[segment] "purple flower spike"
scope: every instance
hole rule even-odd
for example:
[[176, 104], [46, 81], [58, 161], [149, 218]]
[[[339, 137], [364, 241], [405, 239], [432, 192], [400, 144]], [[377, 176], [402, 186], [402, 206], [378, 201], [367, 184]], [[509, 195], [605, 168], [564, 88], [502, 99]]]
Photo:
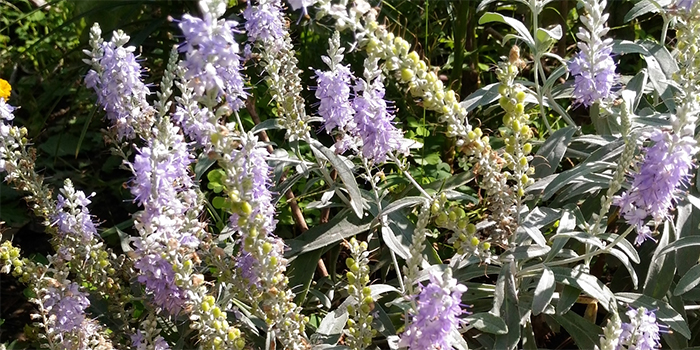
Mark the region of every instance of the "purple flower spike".
[[683, 137], [661, 131], [655, 131], [650, 137], [654, 144], [646, 150], [644, 160], [640, 166], [639, 172], [635, 174], [630, 190], [615, 199], [615, 204], [620, 206], [622, 215], [630, 225], [636, 226], [638, 235], [634, 243], [638, 245], [650, 237], [651, 230], [646, 226], [646, 217], [651, 216], [657, 224], [664, 220], [677, 197], [678, 188], [688, 180], [689, 172], [693, 166], [694, 141], [691, 136]]
[[429, 284], [423, 287], [417, 298], [417, 308], [407, 329], [399, 341], [399, 346], [403, 347], [407, 346], [410, 350], [418, 350], [439, 349], [443, 350], [452, 349], [450, 338], [450, 333], [457, 330], [462, 321], [458, 317], [464, 313], [460, 305], [461, 297], [467, 289], [464, 285], [458, 284], [456, 280], [451, 278], [451, 274], [447, 273], [442, 276], [431, 274]]
[[271, 44], [284, 38], [286, 31], [282, 13], [280, 1], [262, 1], [257, 6], [250, 6], [251, 2], [249, 2], [249, 6], [243, 11], [243, 16], [246, 21], [245, 27], [248, 37], [248, 41], [253, 42], [260, 41], [267, 44]]
[[[574, 84], [574, 96], [576, 101], [588, 107], [598, 101], [607, 99], [610, 95], [611, 89], [616, 77], [615, 72], [616, 66], [611, 56], [611, 47], [605, 47], [601, 50], [596, 52], [593, 57], [589, 57], [589, 50], [586, 43], [578, 43], [581, 49], [573, 60], [569, 64], [569, 70], [575, 79]], [[586, 48], [581, 47], [586, 45]]]
[[353, 106], [355, 110], [354, 118], [356, 126], [356, 132], [363, 141], [362, 152], [363, 156], [378, 163], [386, 161], [388, 154], [393, 151], [398, 151], [403, 153], [407, 153], [407, 148], [403, 146], [402, 142], [403, 136], [400, 130], [395, 127], [392, 121], [394, 116], [388, 111], [387, 103], [384, 99], [385, 89], [379, 77], [370, 85], [361, 82], [354, 88], [357, 96], [353, 101]]
[[200, 3], [204, 18], [202, 19], [185, 14], [179, 25], [185, 37], [185, 41], [181, 48], [186, 54], [186, 58], [182, 65], [186, 70], [185, 78], [194, 90], [195, 96], [204, 97], [208, 91], [215, 91], [217, 97], [221, 100], [225, 100], [232, 109], [237, 110], [243, 106], [243, 99], [245, 95], [243, 78], [240, 72], [241, 68], [241, 59], [239, 55], [239, 47], [234, 37], [236, 22], [227, 20], [216, 20], [223, 13], [218, 9], [211, 9]]
[[353, 75], [348, 66], [337, 65], [333, 71], [329, 71], [323, 72], [316, 69], [317, 81], [318, 85], [315, 95], [320, 101], [318, 112], [325, 120], [325, 131], [330, 134], [333, 129], [337, 128], [341, 130], [350, 129], [355, 129], [355, 124], [353, 118], [354, 110], [350, 101], [351, 85]]
[[[148, 115], [154, 113], [154, 109], [149, 105], [147, 98], [150, 92], [146, 85], [142, 82], [143, 69], [136, 59], [133, 46], [123, 47], [130, 37], [117, 30], [110, 42], [93, 43], [95, 51], [92, 60], [93, 68], [87, 74], [85, 78], [86, 86], [95, 90], [98, 98], [98, 103], [106, 110], [107, 117], [116, 129], [119, 137], [135, 138], [134, 125], [138, 125], [142, 128], [147, 128], [150, 123]], [[99, 35], [99, 27], [93, 29], [93, 34]]]
[[62, 332], [67, 333], [80, 328], [85, 318], [84, 310], [90, 305], [87, 294], [80, 291], [79, 287], [76, 283], [72, 282], [66, 286], [49, 287], [44, 306], [49, 312], [50, 315], [55, 317], [55, 324], [57, 329]]
[[642, 307], [638, 309], [631, 309], [626, 314], [630, 319], [630, 323], [623, 323], [618, 346], [619, 350], [631, 349], [640, 350], [652, 350], [661, 348], [660, 339], [660, 332], [666, 330], [666, 326], [661, 326], [657, 323], [655, 313]]
[[175, 283], [175, 273], [171, 264], [166, 260], [153, 254], [149, 254], [138, 259], [134, 265], [139, 271], [138, 282], [145, 284], [146, 292], [152, 296], [152, 301], [155, 305], [164, 309], [171, 315], [175, 315], [179, 313], [184, 306], [187, 299], [186, 291], [179, 287]]

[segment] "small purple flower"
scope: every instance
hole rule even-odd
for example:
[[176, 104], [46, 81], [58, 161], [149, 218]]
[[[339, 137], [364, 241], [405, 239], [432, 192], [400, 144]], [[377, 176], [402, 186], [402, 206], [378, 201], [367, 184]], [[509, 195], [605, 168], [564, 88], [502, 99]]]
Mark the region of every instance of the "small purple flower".
[[689, 172], [693, 166], [693, 155], [696, 141], [691, 137], [681, 137], [657, 130], [649, 138], [655, 143], [646, 149], [644, 159], [639, 168], [639, 172], [634, 176], [630, 190], [615, 199], [614, 204], [620, 206], [622, 215], [630, 225], [636, 226], [638, 235], [634, 243], [638, 245], [650, 237], [651, 230], [646, 226], [646, 217], [651, 216], [657, 224], [664, 220], [677, 197], [678, 188], [688, 180]]
[[9, 121], [14, 119], [13, 111], [17, 108], [12, 106], [5, 101], [5, 99], [0, 98], [0, 119], [8, 120]]
[[622, 350], [624, 349], [647, 350], [660, 349], [660, 332], [667, 329], [665, 326], [661, 326], [657, 323], [655, 313], [640, 306], [639, 310], [631, 309], [625, 314], [630, 318], [630, 323], [623, 323], [619, 341], [618, 349]]
[[354, 120], [356, 125], [355, 133], [362, 139], [362, 153], [365, 158], [373, 160], [378, 163], [384, 162], [390, 152], [397, 151], [403, 153], [407, 153], [408, 149], [402, 144], [403, 136], [400, 130], [395, 127], [392, 121], [393, 116], [389, 111], [387, 107], [387, 103], [384, 99], [384, 86], [378, 76], [370, 85], [361, 80], [355, 87], [355, 92], [356, 96], [353, 101], [353, 107], [355, 110]]
[[682, 9], [686, 11], [690, 11], [696, 0], [676, 0], [676, 7]]
[[143, 256], [136, 261], [134, 265], [139, 271], [138, 281], [146, 286], [146, 292], [151, 295], [153, 304], [163, 309], [171, 315], [175, 315], [179, 313], [185, 305], [187, 298], [186, 291], [179, 287], [175, 283], [175, 274], [172, 265], [165, 259], [154, 254], [149, 254]]
[[172, 116], [172, 120], [180, 125], [187, 136], [199, 146], [206, 146], [210, 144], [210, 137], [216, 130], [216, 125], [211, 122], [211, 117], [214, 116], [208, 108], [204, 107], [200, 107], [196, 101], [192, 100], [182, 104], [178, 103], [176, 110]]
[[49, 287], [44, 304], [44, 307], [48, 310], [50, 317], [55, 318], [55, 327], [60, 331], [66, 333], [79, 329], [85, 318], [85, 314], [84, 310], [90, 305], [87, 294], [80, 291], [78, 284], [72, 282], [67, 285], [59, 286], [53, 286]]
[[88, 72], [85, 80], [87, 87], [94, 89], [97, 94], [99, 104], [104, 108], [111, 123], [116, 127], [119, 137], [134, 138], [134, 125], [145, 121], [143, 115], [154, 113], [154, 109], [149, 105], [147, 98], [150, 92], [142, 80], [143, 71], [134, 54], [134, 46], [124, 47], [123, 44], [130, 38], [121, 32], [115, 32], [111, 41], [102, 43], [99, 49], [101, 57], [93, 57], [94, 65], [98, 66]]
[[458, 317], [464, 313], [460, 305], [462, 295], [467, 289], [464, 285], [460, 284], [448, 274], [442, 276], [431, 274], [429, 284], [423, 287], [417, 298], [417, 306], [410, 323], [400, 340], [399, 346], [406, 347], [412, 350], [418, 350], [439, 349], [444, 350], [451, 349], [450, 333], [457, 330], [462, 321]]
[[241, 277], [247, 280], [250, 285], [260, 286], [257, 268], [259, 268], [259, 264], [257, 260], [248, 252], [243, 251], [238, 257], [236, 265]]
[[186, 58], [181, 64], [185, 69], [185, 78], [193, 88], [196, 96], [201, 97], [213, 90], [219, 99], [226, 102], [232, 109], [237, 110], [243, 106], [243, 99], [245, 95], [243, 78], [240, 72], [241, 68], [241, 60], [239, 54], [239, 47], [234, 37], [236, 22], [222, 19], [217, 20], [220, 11], [211, 12], [204, 2], [200, 2], [204, 18], [200, 19], [187, 14], [183, 16], [179, 25], [186, 39], [180, 50], [186, 52]]
[[320, 101], [318, 112], [325, 120], [324, 124], [326, 132], [330, 134], [332, 130], [337, 128], [341, 130], [352, 129], [356, 127], [354, 120], [354, 109], [350, 101], [351, 85], [353, 79], [353, 75], [348, 66], [337, 64], [334, 70], [324, 72], [316, 69], [317, 83], [318, 84], [315, 95]]
[[251, 1], [248, 6], [243, 12], [243, 16], [246, 21], [245, 27], [248, 37], [248, 41], [253, 42], [259, 41], [266, 44], [273, 44], [277, 41], [283, 40], [286, 32], [281, 8], [281, 4], [279, 0], [261, 1], [258, 5], [252, 6]]
[[580, 50], [569, 64], [569, 69], [574, 78], [574, 97], [576, 101], [588, 107], [598, 101], [607, 99], [610, 95], [612, 86], [616, 77], [615, 72], [616, 66], [611, 56], [611, 48], [608, 46], [603, 46], [601, 50], [595, 52], [594, 56], [590, 58], [589, 53], [592, 51], [587, 43], [580, 41], [578, 45]]

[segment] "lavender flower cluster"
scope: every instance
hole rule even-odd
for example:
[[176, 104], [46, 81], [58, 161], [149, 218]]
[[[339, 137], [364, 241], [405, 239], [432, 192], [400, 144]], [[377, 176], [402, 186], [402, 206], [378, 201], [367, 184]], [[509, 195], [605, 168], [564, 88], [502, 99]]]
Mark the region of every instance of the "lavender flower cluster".
[[639, 165], [639, 170], [634, 176], [630, 190], [625, 192], [615, 200], [615, 204], [620, 206], [621, 214], [630, 224], [635, 226], [638, 234], [635, 243], [639, 245], [651, 236], [651, 230], [646, 224], [646, 220], [650, 215], [657, 224], [667, 218], [669, 210], [678, 197], [679, 189], [687, 181], [692, 167], [694, 167], [692, 160], [695, 152], [695, 140], [662, 131], [656, 131], [650, 136], [650, 140], [654, 142], [652, 146], [646, 149], [643, 162]]
[[108, 42], [102, 41], [100, 27], [96, 24], [91, 31], [92, 52], [85, 51], [91, 58], [84, 61], [94, 67], [88, 73], [85, 79], [86, 86], [95, 90], [99, 103], [104, 109], [108, 118], [117, 130], [118, 137], [131, 139], [136, 136], [135, 131], [147, 129], [149, 121], [147, 117], [155, 112], [147, 101], [150, 91], [141, 79], [143, 71], [134, 54], [135, 46], [123, 46], [129, 41], [129, 37], [121, 31], [114, 32], [112, 39]]
[[607, 103], [610, 97], [612, 86], [616, 79], [616, 66], [611, 56], [612, 48], [612, 39], [602, 39], [610, 29], [605, 25], [609, 15], [604, 13], [606, 1], [590, 0], [580, 0], [587, 14], [582, 19], [583, 26], [577, 35], [580, 40], [577, 44], [579, 51], [569, 64], [569, 70], [575, 79], [573, 95], [576, 101], [588, 107], [597, 102]]
[[451, 270], [447, 269], [443, 275], [430, 274], [430, 283], [422, 287], [416, 299], [416, 308], [408, 327], [401, 338], [399, 345], [408, 347], [410, 349], [448, 349], [452, 348], [451, 334], [457, 332], [463, 321], [459, 318], [464, 312], [461, 305], [461, 296], [468, 289], [463, 285], [458, 283], [452, 276]]
[[357, 144], [361, 145], [361, 152], [364, 158], [380, 163], [385, 162], [388, 155], [394, 152], [407, 154], [408, 148], [401, 131], [393, 124], [393, 116], [384, 97], [385, 91], [378, 65], [378, 58], [368, 58], [365, 62], [365, 79], [356, 80], [348, 67], [341, 64], [343, 57], [344, 48], [340, 47], [339, 36], [336, 32], [330, 42], [329, 57], [324, 56], [323, 60], [330, 67], [329, 71], [316, 70], [317, 87], [316, 96], [320, 101], [320, 106], [318, 112], [323, 118], [326, 131], [330, 133], [334, 129], [338, 129], [336, 148], [339, 152], [344, 152], [350, 148], [355, 148]]
[[225, 101], [232, 110], [239, 110], [243, 105], [242, 99], [245, 95], [243, 78], [240, 72], [242, 64], [239, 54], [239, 47], [234, 37], [238, 23], [229, 20], [219, 19], [225, 12], [227, 5], [223, 2], [210, 2], [202, 1], [198, 2], [204, 18], [195, 17], [188, 14], [184, 15], [179, 25], [185, 37], [185, 42], [180, 49], [187, 55], [181, 66], [185, 69], [184, 77], [189, 83], [197, 97], [203, 97], [210, 93], [219, 101]]

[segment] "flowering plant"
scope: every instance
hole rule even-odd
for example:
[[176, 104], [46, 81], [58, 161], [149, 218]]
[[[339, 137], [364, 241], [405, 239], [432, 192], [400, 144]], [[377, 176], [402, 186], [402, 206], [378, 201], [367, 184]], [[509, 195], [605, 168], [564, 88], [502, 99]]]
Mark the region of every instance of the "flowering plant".
[[[526, 0], [454, 4], [457, 13], [479, 14], [479, 24], [509, 32], [500, 36], [504, 56], [491, 67], [493, 82], [461, 98], [438, 67], [431, 66], [408, 40], [383, 22], [386, 10], [362, 0], [257, 0], [233, 6], [222, 0], [198, 0], [196, 9], [171, 20], [179, 42], [163, 52], [162, 73], [151, 74], [148, 51], [138, 55], [131, 36], [119, 29], [106, 36], [98, 22], [90, 26], [83, 84], [94, 93], [95, 108], [105, 115], [104, 140], [129, 177], [123, 185], [132, 210], [125, 224], [107, 228], [93, 204], [103, 193], [85, 194], [80, 182], [67, 178], [55, 189], [42, 175], [29, 130], [18, 122], [23, 107], [14, 103], [12, 85], [0, 79], [0, 170], [6, 183], [21, 193], [51, 238], [46, 257], [29, 256], [8, 236], [0, 246], [0, 270], [26, 286], [33, 310], [32, 344], [51, 349], [375, 349], [506, 349], [575, 346], [581, 349], [628, 349], [683, 348], [695, 345], [691, 327], [697, 323], [698, 255], [684, 248], [700, 245], [696, 235], [700, 195], [694, 183], [697, 115], [700, 109], [698, 48], [700, 4], [693, 1], [639, 2], [629, 11], [627, 20], [659, 14], [663, 21], [661, 40], [614, 40], [605, 0], [580, 0], [575, 52], [553, 52], [554, 42], [565, 40], [562, 25], [541, 26], [539, 20], [552, 1]], [[296, 40], [309, 40], [327, 50], [308, 71]], [[631, 76], [615, 63], [634, 54], [648, 65]], [[529, 15], [529, 25], [504, 14], [516, 7]], [[410, 112], [421, 109], [423, 128], [412, 130]], [[425, 155], [438, 139], [451, 150]], [[294, 28], [308, 30], [300, 39]], [[463, 51], [452, 59], [461, 65]], [[444, 170], [427, 173], [428, 165]]]

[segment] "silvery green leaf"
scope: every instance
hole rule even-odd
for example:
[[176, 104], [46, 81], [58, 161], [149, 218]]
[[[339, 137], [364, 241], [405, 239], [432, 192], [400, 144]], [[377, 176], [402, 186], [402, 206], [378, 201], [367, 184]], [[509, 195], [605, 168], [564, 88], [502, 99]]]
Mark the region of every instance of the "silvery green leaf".
[[545, 266], [543, 270], [537, 285], [534, 292], [534, 297], [532, 303], [532, 311], [535, 316], [543, 312], [552, 299], [555, 290], [556, 284], [553, 272], [549, 268]]
[[483, 24], [493, 22], [497, 22], [506, 24], [512, 27], [529, 47], [533, 50], [535, 47], [535, 43], [533, 38], [526, 26], [520, 21], [510, 17], [504, 16], [498, 13], [490, 12], [486, 12], [479, 20], [479, 24]]
[[501, 317], [488, 312], [482, 312], [480, 313], [474, 313], [469, 315], [464, 318], [468, 323], [471, 326], [483, 332], [493, 334], [508, 334], [508, 329], [504, 321]]

